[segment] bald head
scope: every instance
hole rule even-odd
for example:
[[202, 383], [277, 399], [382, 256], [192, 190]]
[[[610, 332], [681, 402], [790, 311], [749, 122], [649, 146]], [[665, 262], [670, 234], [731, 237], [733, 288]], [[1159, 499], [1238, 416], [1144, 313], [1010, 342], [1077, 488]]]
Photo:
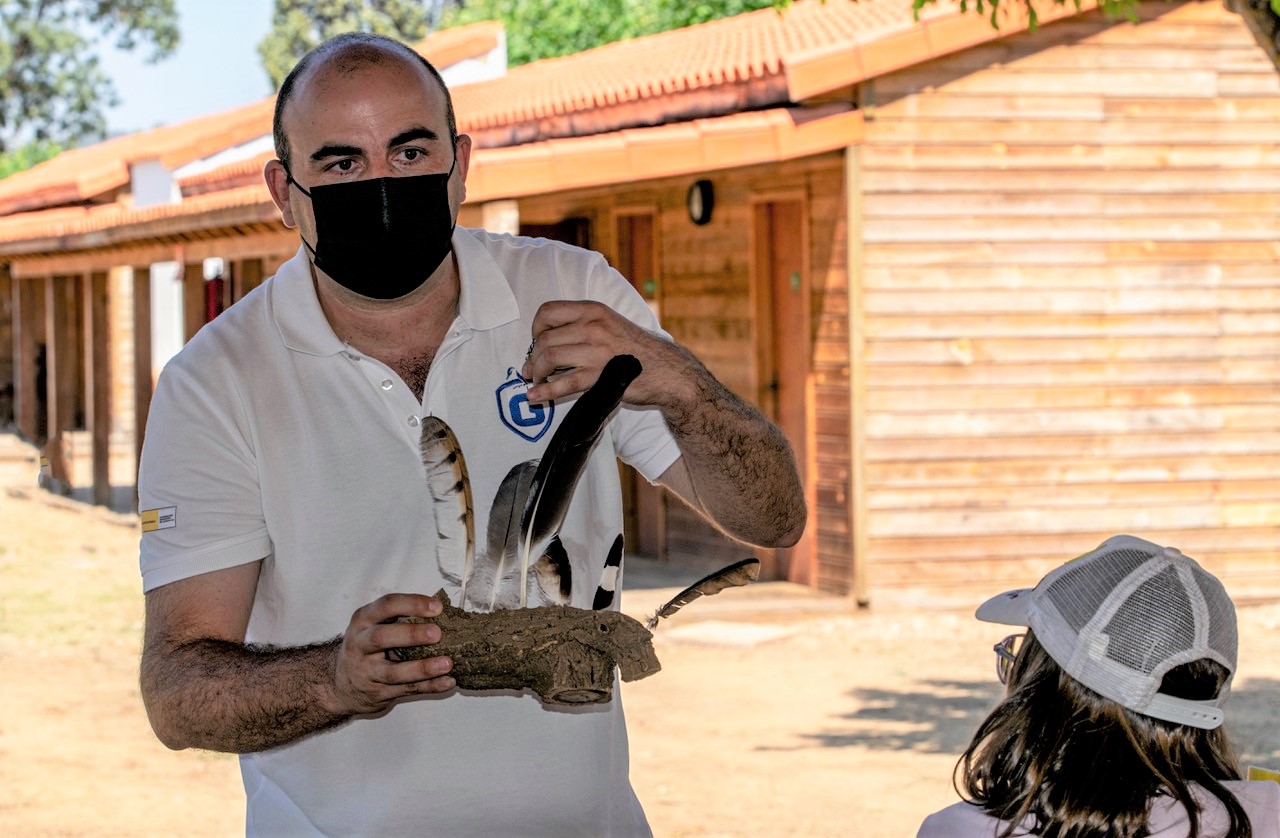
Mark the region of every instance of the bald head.
[[321, 73], [335, 73], [341, 75], [350, 75], [389, 61], [407, 61], [424, 68], [444, 94], [448, 128], [451, 142], [456, 142], [458, 134], [451, 96], [439, 73], [433, 65], [407, 45], [386, 36], [363, 33], [345, 33], [325, 41], [308, 52], [286, 76], [277, 95], [273, 119], [273, 137], [276, 157], [291, 171], [291, 146], [285, 128], [285, 120], [295, 89], [303, 82]]

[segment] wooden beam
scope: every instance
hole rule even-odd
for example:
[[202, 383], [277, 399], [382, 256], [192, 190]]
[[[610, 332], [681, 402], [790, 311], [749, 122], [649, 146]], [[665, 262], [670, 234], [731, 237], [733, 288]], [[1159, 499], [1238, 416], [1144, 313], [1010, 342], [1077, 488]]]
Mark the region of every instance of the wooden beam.
[[44, 340], [44, 293], [43, 280], [14, 278], [12, 288], [15, 406], [15, 423], [20, 433], [30, 440], [43, 444], [40, 424], [42, 395], [38, 390], [38, 356]]
[[190, 341], [206, 321], [205, 316], [205, 282], [203, 270], [203, 263], [199, 261], [193, 262], [188, 261], [184, 264], [183, 283], [184, 342]]
[[287, 254], [290, 258], [301, 244], [296, 230], [283, 229], [277, 232], [257, 233], [245, 236], [229, 236], [194, 242], [186, 242], [183, 246], [185, 258], [192, 261], [206, 258], [219, 257], [229, 261], [243, 259], [260, 258], [276, 254]]
[[178, 246], [173, 244], [149, 244], [127, 248], [107, 250], [62, 252], [56, 255], [15, 258], [12, 262], [14, 277], [42, 278], [54, 274], [77, 274], [127, 265], [172, 261], [177, 259]]
[[91, 434], [92, 448], [93, 503], [109, 507], [111, 498], [109, 466], [110, 404], [110, 343], [108, 339], [108, 275], [104, 272], [94, 272], [80, 277], [84, 303], [83, 314], [86, 425]]
[[150, 266], [144, 265], [133, 267], [134, 375], [134, 410], [135, 424], [134, 431], [135, 453], [134, 474], [136, 478], [143, 445], [150, 401], [153, 389], [151, 326], [151, 303]]

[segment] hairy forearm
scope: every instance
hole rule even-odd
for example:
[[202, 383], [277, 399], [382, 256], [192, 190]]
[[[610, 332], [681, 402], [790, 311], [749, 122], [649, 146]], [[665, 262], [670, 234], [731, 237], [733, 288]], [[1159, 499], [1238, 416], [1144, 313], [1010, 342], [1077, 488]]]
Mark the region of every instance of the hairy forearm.
[[199, 639], [144, 651], [141, 674], [142, 695], [153, 729], [166, 746], [176, 749], [192, 747], [221, 752], [252, 753], [288, 744], [312, 733], [341, 724], [349, 717], [332, 710], [334, 660], [342, 640], [302, 647], [282, 648], [240, 644], [224, 640]]
[[662, 407], [663, 414], [679, 446], [689, 472], [697, 500], [713, 521], [729, 535], [757, 546], [789, 546], [800, 538], [807, 516], [803, 489], [789, 442], [781, 430], [755, 408], [739, 399], [690, 356], [692, 364], [691, 389], [684, 397]]

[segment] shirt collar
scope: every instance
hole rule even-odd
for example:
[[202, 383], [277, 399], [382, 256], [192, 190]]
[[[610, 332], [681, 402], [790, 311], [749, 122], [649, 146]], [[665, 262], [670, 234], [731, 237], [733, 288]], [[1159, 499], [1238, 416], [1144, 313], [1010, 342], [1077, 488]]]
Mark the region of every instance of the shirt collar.
[[479, 238], [490, 235], [486, 231], [456, 227], [452, 241], [460, 272], [460, 294], [459, 317], [471, 330], [490, 330], [519, 319], [520, 309], [507, 277]]
[[[300, 247], [296, 255], [282, 265], [272, 281], [271, 299], [274, 318], [284, 344], [289, 349], [317, 356], [328, 356], [344, 351], [345, 347], [331, 328], [321, 308], [311, 275], [311, 264], [304, 248]], [[506, 324], [519, 318], [519, 307], [506, 276], [477, 236], [477, 232], [459, 226], [454, 229], [452, 244], [460, 272], [459, 318], [472, 330], [489, 330]]]

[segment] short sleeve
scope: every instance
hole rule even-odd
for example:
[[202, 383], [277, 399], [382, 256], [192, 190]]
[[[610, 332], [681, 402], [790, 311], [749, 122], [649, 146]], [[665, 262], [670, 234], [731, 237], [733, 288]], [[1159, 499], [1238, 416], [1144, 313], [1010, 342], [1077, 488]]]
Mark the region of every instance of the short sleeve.
[[181, 353], [162, 372], [150, 407], [138, 478], [139, 508], [142, 521], [140, 560], [144, 592], [184, 578], [264, 559], [272, 550], [263, 515], [259, 477], [245, 414], [232, 386], [220, 386], [216, 372], [196, 377], [187, 368]]
[[[623, 406], [610, 423], [617, 457], [633, 467], [651, 482], [655, 482], [681, 456], [678, 446], [658, 408], [636, 408]], [[592, 298], [604, 303], [643, 328], [657, 333], [666, 340], [672, 340], [671, 336], [661, 329], [656, 316], [645, 301], [624, 277], [601, 257], [597, 257], [589, 278], [588, 290]]]

